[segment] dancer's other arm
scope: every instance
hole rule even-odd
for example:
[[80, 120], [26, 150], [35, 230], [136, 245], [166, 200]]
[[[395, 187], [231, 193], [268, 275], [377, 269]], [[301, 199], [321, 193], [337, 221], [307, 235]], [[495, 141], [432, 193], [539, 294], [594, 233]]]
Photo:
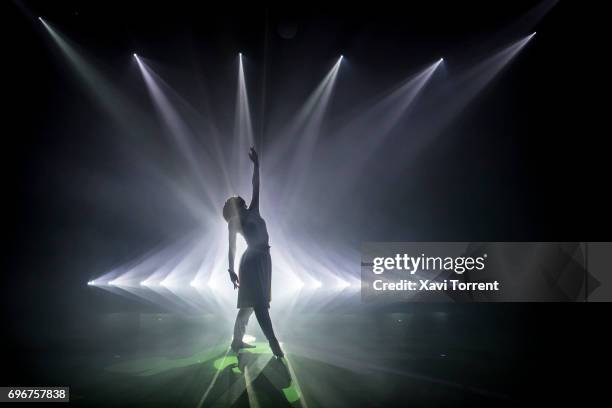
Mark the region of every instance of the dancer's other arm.
[[239, 286], [239, 279], [237, 275], [234, 270], [234, 262], [236, 250], [236, 237], [237, 233], [236, 220], [232, 219], [228, 224], [229, 234], [229, 248], [228, 255], [229, 267], [228, 271], [230, 276], [230, 279], [233, 284], [236, 290]]

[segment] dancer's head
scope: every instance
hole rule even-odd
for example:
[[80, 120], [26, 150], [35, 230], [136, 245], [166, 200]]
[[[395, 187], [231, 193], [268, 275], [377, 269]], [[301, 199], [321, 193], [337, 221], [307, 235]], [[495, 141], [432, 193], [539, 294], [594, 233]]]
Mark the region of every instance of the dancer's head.
[[223, 207], [223, 217], [228, 223], [230, 219], [237, 216], [241, 217], [247, 209], [245, 201], [242, 197], [238, 196], [234, 196], [227, 199]]

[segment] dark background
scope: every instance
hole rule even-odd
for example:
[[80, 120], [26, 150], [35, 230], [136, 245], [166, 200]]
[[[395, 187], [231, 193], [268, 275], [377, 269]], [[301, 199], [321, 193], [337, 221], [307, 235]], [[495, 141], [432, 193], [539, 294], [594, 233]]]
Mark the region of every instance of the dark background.
[[[373, 81], [362, 86], [374, 88], [396, 81], [417, 65], [414, 59], [428, 60], [443, 55], [447, 61], [469, 59], [468, 46], [487, 41], [499, 27], [508, 25], [536, 2], [417, 2], [398, 6], [386, 4], [318, 6], [210, 5], [96, 2], [41, 2], [4, 3], [3, 91], [4, 103], [3, 159], [6, 255], [2, 276], [3, 346], [2, 384], [33, 378], [32, 369], [19, 363], [17, 355], [41, 348], [70, 349], [69, 332], [72, 322], [91, 311], [141, 308], [122, 298], [83, 291], [83, 281], [160, 240], [171, 239], [173, 233], [159, 230], [150, 220], [167, 209], [168, 203], [153, 203], [143, 209], [136, 201], [122, 200], [103, 208], [83, 196], [98, 173], [122, 179], [123, 159], [110, 139], [90, 129], [101, 114], [84, 94], [35, 17], [41, 15], [89, 52], [110, 74], [129, 76], [128, 61], [134, 51], [173, 65], [201, 69], [211, 78], [234, 78], [227, 62], [240, 50], [249, 56], [254, 82], [261, 76], [256, 64], [262, 60], [266, 18], [269, 24], [269, 78], [282, 77], [288, 66], [302, 67], [312, 57], [327, 61], [342, 52], [352, 61], [364, 67], [360, 75]], [[499, 241], [609, 241], [609, 155], [605, 117], [605, 48], [599, 46], [598, 13], [590, 6], [561, 0], [536, 27], [537, 35], [501, 80], [495, 81], [453, 122], [452, 131], [461, 137], [443, 138], [438, 147], [418, 159], [445, 164], [428, 171], [416, 194], [403, 192], [401, 180], [386, 187], [379, 206], [393, 226], [379, 233], [385, 240], [402, 240], [403, 227], [409, 225], [416, 240]], [[604, 367], [609, 305], [587, 304], [543, 304], [497, 305], [462, 305], [468, 315], [488, 314], [490, 321], [518, 316], [517, 328], [525, 339], [532, 357], [518, 377], [525, 377], [525, 390], [538, 390], [540, 399], [574, 397], [588, 401], [600, 378], [594, 367]], [[210, 81], [210, 95], [223, 94], [222, 81]], [[267, 89], [269, 100], [279, 91], [271, 81]], [[291, 40], [280, 37], [291, 32], [294, 24], [298, 31]], [[353, 200], [369, 199], [366, 187]], [[259, 99], [258, 85], [250, 97]], [[194, 59], [203, 62], [201, 67], [192, 67]], [[260, 119], [254, 108], [256, 130]], [[187, 90], [192, 84], [177, 84]], [[218, 112], [231, 117], [234, 112]]]

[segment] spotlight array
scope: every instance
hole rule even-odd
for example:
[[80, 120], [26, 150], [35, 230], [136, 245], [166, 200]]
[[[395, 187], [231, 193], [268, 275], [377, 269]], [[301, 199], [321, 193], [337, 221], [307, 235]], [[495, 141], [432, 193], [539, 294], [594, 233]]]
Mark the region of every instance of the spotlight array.
[[[317, 289], [321, 288], [338, 289], [342, 290], [343, 289], [356, 286], [342, 279], [338, 279], [336, 285], [328, 284], [324, 284], [322, 281], [314, 280], [307, 286], [302, 280], [296, 280], [293, 284], [294, 288], [304, 288]], [[198, 288], [202, 286], [200, 283], [195, 280], [190, 281], [188, 284], [184, 285], [177, 283], [163, 280], [156, 284], [145, 280], [138, 283], [139, 286], [154, 288], [155, 286], [180, 288], [190, 286], [188, 287]], [[101, 287], [105, 286], [128, 287], [134, 286], [133, 284], [127, 283], [122, 283], [115, 280], [106, 281], [106, 283], [94, 280], [86, 282], [88, 286], [97, 286]], [[209, 280], [205, 285], [212, 289], [216, 289], [217, 285], [213, 280]]]
[[[189, 210], [193, 211], [212, 233], [202, 238], [193, 254], [190, 249], [170, 247], [152, 255], [136, 266], [109, 272], [86, 284], [121, 294], [128, 292], [152, 302], [178, 303], [177, 298], [191, 304], [200, 301], [194, 295], [211, 301], [206, 305], [215, 307], [235, 303], [235, 292], [227, 276], [227, 248], [217, 244], [226, 233], [226, 227], [217, 229], [210, 219], [220, 217], [215, 207], [228, 192], [243, 191], [240, 178], [247, 174], [238, 164], [237, 176], [225, 167], [224, 152], [207, 153], [198, 149], [194, 133], [175, 101], [178, 94], [134, 52], [133, 56], [157, 110], [166, 125], [178, 151], [182, 153], [194, 175], [199, 176], [207, 201], [192, 198], [193, 192], [170, 183]], [[296, 304], [299, 292], [344, 294], [360, 287], [359, 280], [352, 274], [354, 253], [326, 250], [325, 245], [284, 233], [282, 223], [274, 219], [269, 223], [270, 235], [283, 244], [272, 248], [273, 282], [280, 290], [273, 290], [275, 301], [281, 300], [283, 306]], [[319, 136], [324, 133], [324, 120], [334, 93], [335, 83], [344, 57], [341, 53], [331, 69], [288, 123], [286, 134], [294, 135], [267, 147], [269, 168], [274, 168], [272, 161], [291, 156], [291, 162], [283, 178], [290, 181], [271, 193], [289, 209], [309, 210], [303, 203], [304, 191], [308, 194], [305, 169], [311, 164]], [[365, 164], [365, 153], [373, 151], [416, 104], [421, 101], [421, 92], [445, 58], [440, 58], [420, 72], [397, 85], [372, 107], [346, 122], [350, 125], [337, 131], [337, 141], [351, 141], [337, 150], [349, 157], [354, 150]], [[436, 98], [444, 102], [436, 113], [437, 123], [450, 118], [470, 101], [512, 58], [536, 34], [535, 32], [484, 61], [474, 69], [475, 75], [468, 71], [464, 76], [465, 85], [450, 98]], [[129, 125], [134, 120], [117, 100], [122, 93], [97, 70], [52, 27], [42, 17], [38, 17], [81, 78], [119, 122]], [[242, 56], [239, 51], [238, 80], [235, 115], [237, 151], [243, 152], [255, 143]], [[347, 187], [353, 184], [351, 174], [359, 174], [362, 163], [353, 162], [346, 167], [347, 177], [334, 173]], [[217, 185], [202, 174], [224, 174], [228, 186]], [[375, 134], [359, 139], [365, 128], [374, 130]], [[206, 173], [202, 168], [210, 162], [219, 166]], [[437, 133], [423, 128], [419, 128], [419, 134]], [[333, 171], [337, 171], [337, 162], [333, 161]], [[295, 147], [295, 155], [286, 153]]]

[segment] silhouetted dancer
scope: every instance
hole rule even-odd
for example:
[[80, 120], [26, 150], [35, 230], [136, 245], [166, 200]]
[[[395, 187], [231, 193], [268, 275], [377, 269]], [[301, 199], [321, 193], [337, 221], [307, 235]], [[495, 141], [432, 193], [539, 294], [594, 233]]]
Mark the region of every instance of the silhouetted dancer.
[[[234, 335], [231, 347], [236, 353], [242, 348], [255, 347], [242, 341], [249, 318], [254, 311], [259, 324], [270, 345], [272, 351], [275, 356], [282, 358], [284, 354], [274, 333], [269, 313], [269, 305], [271, 298], [271, 262], [269, 238], [265, 222], [259, 213], [259, 190], [260, 184], [258, 155], [252, 146], [249, 152], [249, 157], [253, 163], [254, 167], [252, 182], [253, 186], [253, 192], [251, 202], [247, 209], [244, 199], [238, 196], [229, 198], [225, 203], [223, 210], [223, 216], [228, 223], [229, 231], [229, 273], [234, 289], [238, 289], [238, 299], [237, 306], [239, 310], [236, 319], [234, 329]], [[240, 261], [239, 276], [234, 272], [234, 263], [236, 247], [236, 236], [237, 232], [243, 236], [248, 246]]]

